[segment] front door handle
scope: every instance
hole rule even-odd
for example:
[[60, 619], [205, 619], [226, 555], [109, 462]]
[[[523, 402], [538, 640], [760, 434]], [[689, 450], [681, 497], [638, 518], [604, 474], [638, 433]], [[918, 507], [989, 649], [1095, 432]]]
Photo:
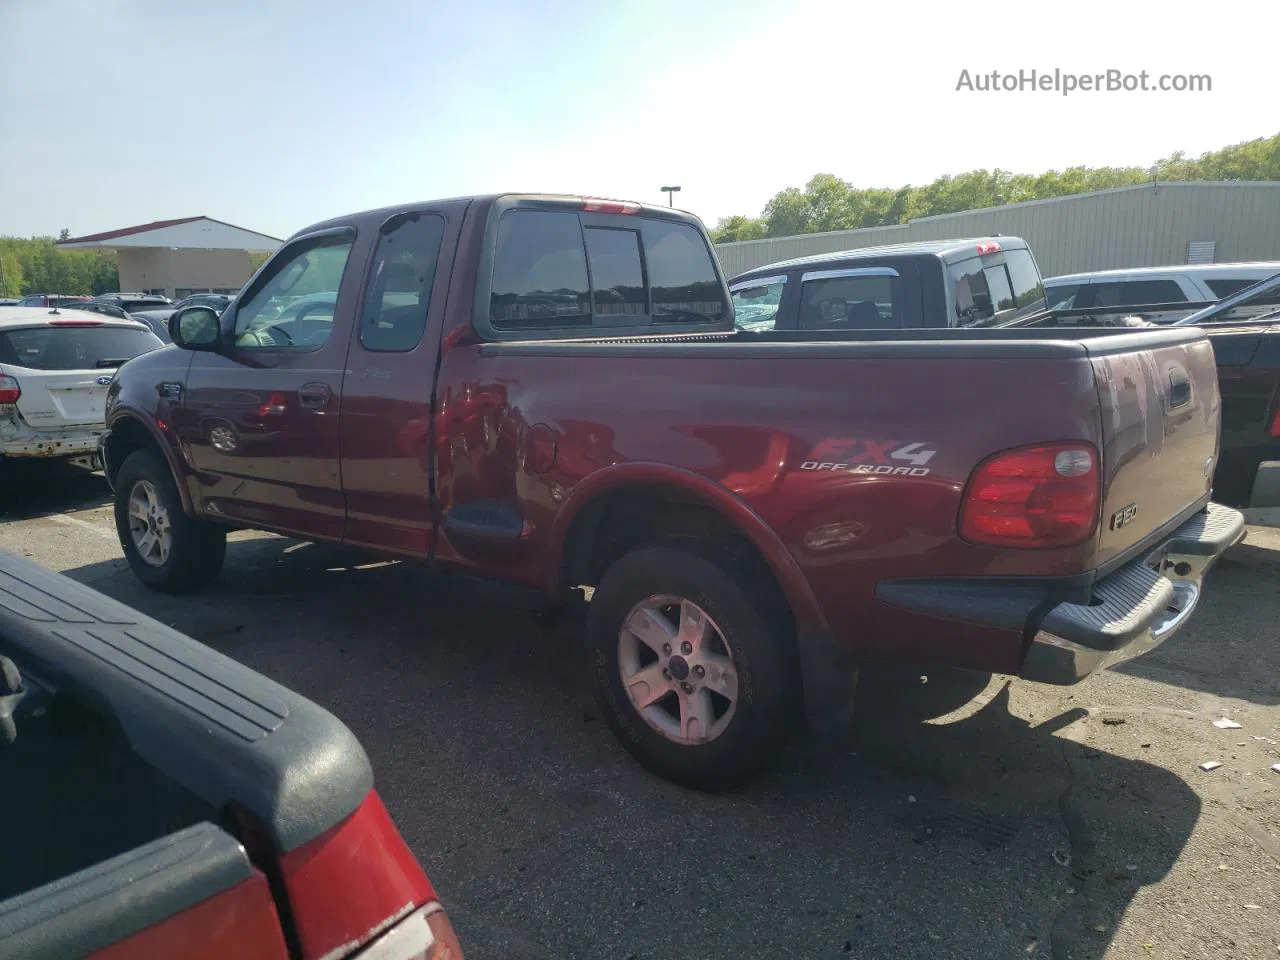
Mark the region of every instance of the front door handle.
[[305, 409], [317, 411], [323, 410], [329, 403], [332, 393], [327, 384], [321, 383], [309, 383], [301, 386], [298, 390], [297, 394], [299, 406]]

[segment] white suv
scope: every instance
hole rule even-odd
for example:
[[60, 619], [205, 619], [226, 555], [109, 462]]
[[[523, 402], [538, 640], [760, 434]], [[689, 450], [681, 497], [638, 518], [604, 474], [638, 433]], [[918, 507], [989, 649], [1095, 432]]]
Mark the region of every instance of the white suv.
[[[1213, 302], [1280, 273], [1280, 262], [1242, 262], [1238, 263], [1194, 264], [1103, 271], [1057, 276], [1044, 280], [1048, 308], [1061, 310]], [[1186, 313], [1189, 309], [1172, 308], [1169, 313], [1175, 315]], [[1148, 319], [1163, 319], [1157, 315]]]
[[141, 323], [81, 311], [18, 307], [0, 309], [0, 469], [6, 458], [93, 458], [96, 454], [97, 441], [104, 431], [104, 400], [116, 369], [129, 358], [160, 348], [164, 344]]

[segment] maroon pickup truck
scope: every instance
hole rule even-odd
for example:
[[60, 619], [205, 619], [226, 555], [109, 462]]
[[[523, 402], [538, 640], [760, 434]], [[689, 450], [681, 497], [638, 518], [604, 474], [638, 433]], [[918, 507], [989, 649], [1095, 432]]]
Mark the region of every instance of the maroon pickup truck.
[[599, 700], [620, 742], [650, 769], [685, 784], [712, 789], [739, 782], [773, 754], [794, 718], [822, 727], [845, 718], [858, 664], [872, 660], [951, 665], [1063, 684], [1150, 649], [1180, 627], [1196, 605], [1204, 570], [1244, 533], [1240, 513], [1208, 502], [1220, 426], [1213, 351], [1200, 331], [1080, 329], [1065, 337], [1032, 330], [869, 331], [858, 341], [736, 331], [729, 292], [701, 223], [675, 211], [581, 198], [504, 195], [415, 204], [329, 220], [292, 236], [222, 313], [194, 306], [170, 318], [174, 345], [126, 363], [109, 389], [103, 454], [123, 550], [137, 577], [158, 590], [194, 590], [218, 574], [229, 528], [259, 528], [358, 547], [541, 589], [554, 604], [587, 587], [586, 650]]

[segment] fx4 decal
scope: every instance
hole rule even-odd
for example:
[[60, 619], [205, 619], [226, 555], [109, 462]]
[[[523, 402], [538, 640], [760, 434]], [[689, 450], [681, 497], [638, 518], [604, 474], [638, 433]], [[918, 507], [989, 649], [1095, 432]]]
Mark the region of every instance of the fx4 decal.
[[887, 441], [859, 439], [827, 438], [818, 443], [810, 452], [810, 457], [801, 463], [800, 469], [807, 471], [835, 471], [877, 475], [922, 477], [931, 474], [928, 465], [938, 451], [929, 443], [917, 441], [903, 443], [897, 440]]

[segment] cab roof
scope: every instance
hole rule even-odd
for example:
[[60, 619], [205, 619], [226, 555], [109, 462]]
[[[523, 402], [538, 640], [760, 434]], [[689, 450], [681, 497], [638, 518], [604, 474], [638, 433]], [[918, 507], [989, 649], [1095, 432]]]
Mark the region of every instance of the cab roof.
[[859, 248], [824, 253], [777, 262], [753, 268], [742, 273], [743, 277], [764, 272], [789, 269], [796, 267], [905, 256], [931, 256], [950, 262], [978, 255], [981, 247], [994, 245], [992, 252], [1010, 249], [1026, 249], [1028, 244], [1019, 237], [995, 236], [915, 242]]

